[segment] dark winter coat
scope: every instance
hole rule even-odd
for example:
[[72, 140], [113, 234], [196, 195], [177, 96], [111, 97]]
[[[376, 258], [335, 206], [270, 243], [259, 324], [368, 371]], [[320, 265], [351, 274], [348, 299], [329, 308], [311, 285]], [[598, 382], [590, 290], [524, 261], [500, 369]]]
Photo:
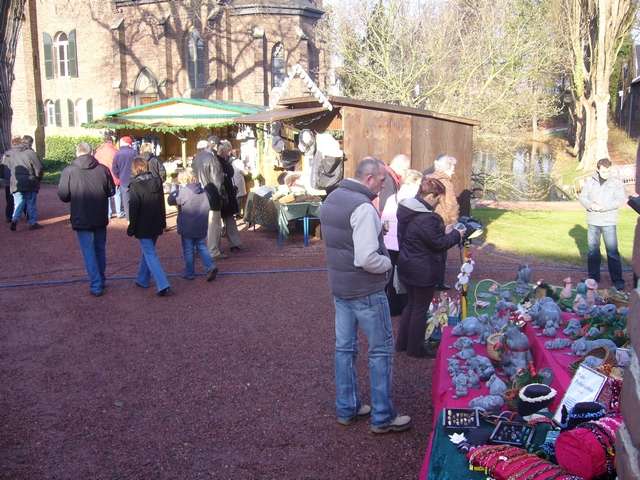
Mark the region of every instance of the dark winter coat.
[[108, 197], [115, 195], [115, 186], [114, 181], [108, 168], [101, 164], [91, 155], [83, 155], [78, 157], [62, 171], [58, 187], [58, 196], [64, 202], [71, 203], [70, 208], [71, 225], [74, 230], [88, 230], [105, 227], [108, 223]]
[[223, 173], [223, 178], [222, 185], [219, 192], [221, 205], [220, 208], [222, 217], [228, 217], [237, 214], [239, 210], [236, 193], [237, 191], [233, 182], [234, 170], [230, 159], [227, 159], [219, 157], [219, 159]]
[[127, 231], [128, 236], [134, 236], [139, 239], [144, 238], [154, 238], [162, 234], [166, 226], [165, 204], [162, 183], [160, 178], [153, 176], [150, 172], [146, 172], [132, 177], [129, 186], [129, 225]]
[[23, 145], [18, 145], [5, 152], [2, 163], [6, 168], [4, 174], [5, 180], [9, 180], [9, 184], [11, 193], [20, 192], [30, 192], [39, 190], [39, 184], [43, 174], [43, 166], [36, 153], [31, 149]]
[[401, 201], [397, 211], [399, 248], [398, 271], [400, 280], [407, 285], [422, 287], [431, 287], [444, 283], [446, 255], [447, 250], [461, 241], [460, 234], [456, 229], [449, 233], [445, 233], [445, 226], [441, 217], [435, 213], [430, 205], [420, 198], [412, 198]]
[[209, 202], [206, 193], [199, 183], [195, 183], [182, 186], [168, 196], [168, 204], [178, 206], [177, 230], [180, 235], [186, 238], [190, 238], [201, 239], [206, 237], [208, 230], [208, 217], [210, 209]]
[[121, 186], [125, 188], [129, 186], [131, 175], [131, 168], [133, 160], [137, 155], [137, 153], [133, 148], [126, 146], [122, 146], [115, 155], [113, 160], [112, 169], [114, 175], [119, 181]]
[[216, 211], [221, 211], [221, 205], [220, 191], [223, 181], [223, 172], [221, 163], [218, 159], [216, 154], [204, 149], [200, 149], [194, 157], [192, 164], [192, 168], [199, 182], [203, 187], [207, 194], [210, 204], [210, 209]]
[[141, 155], [147, 163], [148, 169], [151, 174], [159, 178], [164, 182], [166, 179], [166, 171], [162, 163], [158, 157], [150, 153], [146, 153]]

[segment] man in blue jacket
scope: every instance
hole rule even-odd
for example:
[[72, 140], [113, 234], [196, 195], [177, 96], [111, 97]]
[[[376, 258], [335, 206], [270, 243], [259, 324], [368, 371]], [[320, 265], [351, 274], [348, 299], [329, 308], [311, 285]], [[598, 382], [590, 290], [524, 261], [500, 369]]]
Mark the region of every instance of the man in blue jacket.
[[114, 157], [112, 167], [113, 173], [120, 183], [120, 191], [122, 204], [124, 208], [126, 218], [129, 219], [129, 186], [131, 174], [131, 168], [133, 160], [137, 155], [136, 150], [132, 148], [133, 141], [131, 137], [126, 136], [121, 138], [119, 143], [120, 148]]
[[598, 161], [596, 171], [593, 176], [586, 181], [579, 197], [579, 201], [587, 211], [588, 237], [588, 276], [600, 283], [600, 266], [601, 262], [600, 245], [600, 237], [603, 236], [607, 255], [608, 268], [612, 284], [617, 290], [624, 290], [621, 260], [618, 248], [616, 225], [618, 220], [618, 210], [625, 202], [627, 197], [625, 193], [624, 185], [620, 179], [612, 176], [610, 160], [605, 158]]

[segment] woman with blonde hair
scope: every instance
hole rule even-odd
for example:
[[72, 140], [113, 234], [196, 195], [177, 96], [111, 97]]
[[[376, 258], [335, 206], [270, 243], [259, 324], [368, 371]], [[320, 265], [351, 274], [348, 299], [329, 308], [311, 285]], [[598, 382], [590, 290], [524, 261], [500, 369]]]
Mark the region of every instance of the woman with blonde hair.
[[394, 269], [386, 289], [392, 316], [399, 315], [402, 311], [407, 302], [407, 298], [406, 294], [398, 292], [394, 282], [399, 251], [397, 232], [397, 214], [398, 204], [405, 199], [415, 197], [418, 191], [423, 175], [419, 171], [410, 169], [406, 171], [399, 189], [396, 193], [388, 197], [381, 215], [381, 219], [384, 227], [384, 243], [388, 250]]
[[166, 179], [166, 171], [162, 163], [159, 158], [155, 155], [153, 143], [146, 142], [141, 144], [140, 151], [140, 155], [147, 163], [147, 167], [149, 172], [154, 176], [159, 177], [163, 183]]

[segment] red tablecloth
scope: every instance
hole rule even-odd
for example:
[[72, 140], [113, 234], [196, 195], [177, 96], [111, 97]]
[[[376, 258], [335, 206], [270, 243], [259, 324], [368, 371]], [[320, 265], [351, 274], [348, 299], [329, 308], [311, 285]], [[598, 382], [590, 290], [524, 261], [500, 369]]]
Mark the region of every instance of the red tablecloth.
[[[451, 347], [458, 337], [451, 335], [451, 327], [444, 327], [442, 334], [442, 339], [437, 354], [432, 377], [432, 388], [433, 422], [437, 420], [443, 408], [466, 408], [471, 400], [476, 396], [490, 393], [482, 381], [480, 389], [471, 389], [468, 396], [461, 398], [454, 398], [454, 391], [452, 382], [447, 370], [447, 359], [458, 351]], [[558, 393], [554, 402], [551, 407], [552, 413], [563, 397], [571, 381], [571, 375], [569, 369], [570, 364], [576, 361], [578, 357], [567, 354], [571, 352], [570, 347], [560, 350], [546, 350], [543, 344], [551, 338], [539, 335], [542, 329], [533, 328], [529, 323], [525, 328], [525, 333], [529, 338], [534, 364], [538, 369], [548, 367], [552, 369], [554, 375], [552, 385]], [[433, 439], [431, 434], [419, 479], [426, 479]], [[477, 354], [487, 356], [486, 346], [477, 344], [473, 346]], [[562, 313], [562, 319], [564, 323], [576, 315], [569, 313]], [[560, 330], [557, 337], [561, 338], [567, 338]]]
[[[552, 413], [557, 408], [570, 384], [572, 377], [569, 366], [579, 358], [571, 353], [571, 348], [569, 347], [559, 350], [547, 350], [544, 346], [545, 342], [553, 339], [541, 335], [542, 329], [534, 328], [531, 324], [527, 324], [524, 331], [529, 339], [531, 350], [536, 368], [540, 369], [546, 367], [551, 368], [553, 372], [553, 378], [552, 387], [556, 389], [558, 393], [551, 407]], [[562, 312], [563, 326], [571, 318], [576, 318], [575, 314]], [[559, 330], [556, 338], [567, 338], [562, 332], [563, 327]]]

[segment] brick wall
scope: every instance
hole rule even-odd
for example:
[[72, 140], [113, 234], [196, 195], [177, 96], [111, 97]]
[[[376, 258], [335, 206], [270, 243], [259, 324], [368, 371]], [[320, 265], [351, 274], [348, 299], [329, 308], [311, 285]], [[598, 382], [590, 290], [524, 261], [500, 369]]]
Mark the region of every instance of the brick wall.
[[[308, 54], [314, 47], [316, 18], [299, 10], [265, 9], [254, 12], [234, 8], [235, 2], [229, 2], [213, 14], [214, 2], [202, 2], [202, 8], [187, 8], [188, 2], [146, 2], [140, 5], [115, 8], [113, 2], [101, 0], [52, 0], [37, 3], [36, 25], [39, 37], [38, 42], [42, 100], [60, 100], [62, 126], [46, 124], [45, 135], [77, 135], [93, 133], [77, 125], [70, 128], [67, 101], [81, 102], [80, 122], [86, 121], [84, 110], [87, 99], [92, 99], [94, 119], [100, 118], [107, 112], [134, 105], [136, 80], [144, 68], [157, 80], [159, 98], [178, 97], [195, 97], [235, 101], [263, 105], [268, 99], [271, 86], [271, 50], [278, 41], [284, 43], [288, 70], [296, 63], [308, 66]], [[32, 133], [36, 127], [37, 105], [33, 79], [35, 75], [30, 50], [30, 37], [23, 33], [16, 60], [14, 88], [12, 92], [13, 130], [15, 134]], [[43, 32], [54, 38], [58, 32], [68, 32], [76, 30], [77, 43], [78, 77], [45, 78]], [[195, 92], [190, 89], [186, 67], [186, 37], [195, 28], [205, 41], [208, 60], [208, 74], [205, 86]], [[276, 5], [292, 5], [290, 1], [264, 2]], [[263, 37], [256, 38], [255, 31], [264, 31]], [[302, 94], [294, 87], [290, 94]]]
[[[635, 480], [640, 479], [640, 414], [640, 365], [639, 361], [640, 355], [640, 292], [637, 288], [632, 291], [630, 311], [628, 318], [628, 332], [631, 339], [632, 359], [631, 365], [625, 372], [622, 394], [622, 411], [625, 421], [625, 426], [618, 431], [616, 446], [616, 466], [619, 480]], [[635, 275], [640, 277], [640, 216], [636, 228], [632, 262]], [[640, 194], [640, 173], [636, 178], [636, 192]], [[639, 144], [637, 162], [638, 172], [640, 172], [640, 146]]]

